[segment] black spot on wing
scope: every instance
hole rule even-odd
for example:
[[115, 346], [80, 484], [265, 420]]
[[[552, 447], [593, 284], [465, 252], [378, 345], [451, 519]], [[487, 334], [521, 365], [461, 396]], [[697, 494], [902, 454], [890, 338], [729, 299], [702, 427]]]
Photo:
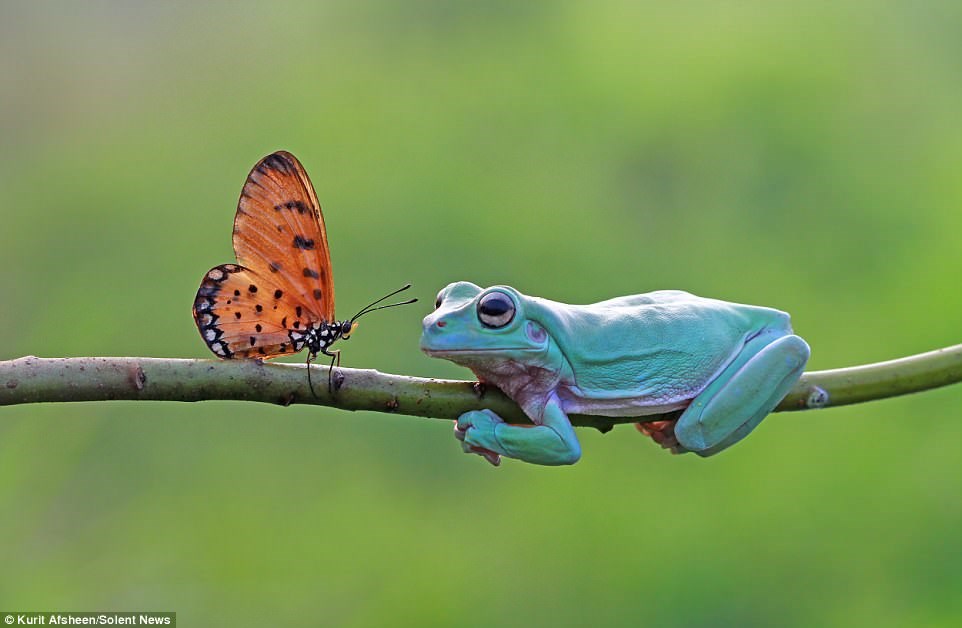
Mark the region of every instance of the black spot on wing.
[[320, 276], [318, 272], [309, 268], [305, 267], [303, 270], [303, 276], [315, 279], [318, 279]]
[[294, 247], [305, 250], [313, 250], [315, 247], [315, 243], [313, 239], [304, 238], [299, 235], [295, 235], [293, 242]]
[[313, 291], [313, 296], [315, 300], [321, 300], [322, 298], [322, 293], [320, 289], [315, 288]]
[[296, 211], [300, 214], [306, 213], [309, 209], [308, 205], [299, 200], [290, 200], [274, 206], [275, 211], [281, 211], [285, 210]]
[[269, 268], [272, 273], [275, 273], [279, 271], [282, 267], [280, 263], [278, 262], [270, 262], [269, 264]]

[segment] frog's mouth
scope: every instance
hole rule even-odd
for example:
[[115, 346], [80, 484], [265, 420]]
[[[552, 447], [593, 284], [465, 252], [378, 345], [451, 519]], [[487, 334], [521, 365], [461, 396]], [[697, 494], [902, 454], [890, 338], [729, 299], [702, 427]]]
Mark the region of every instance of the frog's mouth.
[[427, 347], [421, 347], [422, 352], [431, 357], [449, 355], [453, 354], [458, 355], [486, 354], [491, 353], [520, 352], [535, 352], [540, 350], [540, 348], [534, 347], [504, 347], [457, 349], [452, 349], [448, 348], [442, 349], [435, 349]]

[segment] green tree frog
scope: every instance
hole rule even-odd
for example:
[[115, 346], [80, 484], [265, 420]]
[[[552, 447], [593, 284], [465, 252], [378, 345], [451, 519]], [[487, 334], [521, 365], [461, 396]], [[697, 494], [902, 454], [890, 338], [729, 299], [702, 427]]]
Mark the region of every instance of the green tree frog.
[[421, 348], [427, 355], [447, 359], [471, 369], [481, 383], [495, 385], [520, 405], [534, 426], [509, 425], [489, 409], [464, 413], [456, 422], [455, 435], [466, 453], [478, 453], [497, 466], [503, 456], [543, 465], [574, 464], [582, 452], [568, 413], [628, 418], [685, 409], [677, 420], [638, 426], [641, 431], [671, 450], [710, 457], [746, 437], [788, 392], [802, 373], [811, 351], [805, 341], [792, 333], [788, 314], [777, 310], [698, 297], [683, 291], [667, 290], [616, 298], [588, 305], [571, 305], [526, 295], [508, 286], [480, 287], [468, 282], [455, 282], [439, 292], [435, 310], [423, 319]]

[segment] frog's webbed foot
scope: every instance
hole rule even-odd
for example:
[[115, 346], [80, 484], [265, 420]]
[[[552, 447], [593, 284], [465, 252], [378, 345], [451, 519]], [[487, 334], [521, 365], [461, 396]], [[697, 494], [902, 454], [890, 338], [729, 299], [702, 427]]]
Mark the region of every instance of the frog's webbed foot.
[[567, 416], [555, 400], [551, 399], [533, 425], [513, 425], [505, 423], [499, 416], [490, 410], [470, 411], [461, 415], [456, 423], [455, 436], [460, 442], [464, 452], [482, 455], [493, 465], [499, 464], [501, 455], [532, 463], [552, 466], [574, 464], [580, 458], [581, 449]]
[[492, 465], [499, 466], [501, 461], [500, 454], [492, 449], [499, 448], [495, 434], [496, 425], [504, 422], [496, 414], [488, 410], [482, 411], [472, 411], [461, 415], [454, 425], [454, 434], [457, 440], [461, 442], [462, 450], [466, 453], [474, 453], [482, 456]]
[[664, 449], [670, 450], [673, 454], [685, 453], [687, 451], [678, 441], [674, 431], [677, 419], [655, 421], [635, 423], [636, 429], [644, 435], [649, 437]]

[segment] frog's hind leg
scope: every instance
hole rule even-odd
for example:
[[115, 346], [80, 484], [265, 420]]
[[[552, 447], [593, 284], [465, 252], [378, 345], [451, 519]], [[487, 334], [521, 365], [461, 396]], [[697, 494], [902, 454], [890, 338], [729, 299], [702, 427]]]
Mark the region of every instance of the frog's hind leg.
[[703, 391], [694, 399], [675, 425], [675, 435], [683, 448], [704, 457], [720, 452], [748, 435], [784, 397], [801, 375], [810, 353], [808, 345], [799, 336], [787, 335], [772, 341], [770, 336], [763, 334], [748, 342], [733, 362]]

